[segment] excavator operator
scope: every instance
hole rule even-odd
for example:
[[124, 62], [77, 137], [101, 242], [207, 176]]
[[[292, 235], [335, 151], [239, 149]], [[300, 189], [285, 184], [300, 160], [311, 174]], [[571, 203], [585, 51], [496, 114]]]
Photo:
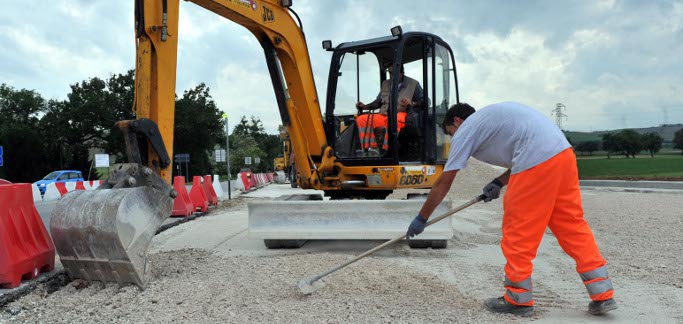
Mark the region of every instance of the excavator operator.
[[[380, 113], [370, 113], [359, 115], [356, 120], [362, 149], [371, 156], [376, 156], [380, 155], [378, 140], [383, 139], [381, 146], [382, 151], [388, 150], [388, 120], [387, 116], [389, 105], [389, 99], [391, 91], [392, 69], [388, 68], [389, 78], [382, 83], [380, 92], [375, 100], [368, 104], [357, 102], [356, 107], [359, 111], [380, 109]], [[415, 120], [419, 114], [417, 110], [422, 106], [423, 90], [418, 81], [404, 75], [404, 68], [401, 64], [399, 79], [398, 97], [399, 101], [397, 116], [398, 128], [399, 134], [405, 126], [406, 122], [416, 124]]]

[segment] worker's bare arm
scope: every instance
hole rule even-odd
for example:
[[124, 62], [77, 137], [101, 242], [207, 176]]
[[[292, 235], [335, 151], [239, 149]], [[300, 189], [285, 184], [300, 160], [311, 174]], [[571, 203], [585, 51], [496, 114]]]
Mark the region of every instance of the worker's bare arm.
[[420, 211], [420, 215], [421, 215], [426, 219], [428, 219], [436, 208], [441, 202], [444, 198], [448, 192], [457, 174], [458, 170], [453, 170], [444, 172], [437, 180], [433, 186], [429, 194], [425, 203]]
[[498, 177], [497, 178], [503, 185], [507, 185], [511, 172], [509, 168], [507, 171]]

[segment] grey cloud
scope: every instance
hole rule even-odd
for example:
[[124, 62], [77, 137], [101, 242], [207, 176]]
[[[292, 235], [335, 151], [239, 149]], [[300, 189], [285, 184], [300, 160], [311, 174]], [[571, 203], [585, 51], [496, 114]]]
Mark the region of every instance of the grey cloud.
[[[683, 83], [683, 64], [678, 57], [683, 50], [683, 32], [680, 1], [615, 1], [613, 7], [598, 8], [599, 1], [393, 1], [389, 0], [367, 1], [354, 0], [342, 1], [294, 0], [294, 8], [302, 18], [320, 100], [324, 100], [330, 55], [319, 47], [322, 40], [332, 39], [335, 44], [345, 41], [388, 35], [390, 27], [399, 23], [407, 30], [427, 31], [439, 35], [452, 46], [459, 67], [463, 99], [469, 102], [498, 99], [522, 101], [548, 107], [561, 100], [571, 102], [569, 124], [578, 129], [598, 128], [597, 119], [601, 128], [629, 126], [649, 126], [664, 119], [664, 106], [670, 122], [682, 122], [683, 101], [676, 85]], [[67, 62], [75, 66], [51, 66], [49, 58], [23, 49], [4, 33], [0, 34], [0, 78], [14, 82], [13, 86], [35, 89], [49, 97], [66, 95], [69, 84], [106, 72], [115, 74], [133, 66], [133, 1], [73, 1], [31, 2], [10, 0], [0, 12], [0, 30], [35, 30], [28, 37], [64, 51], [65, 55], [78, 57]], [[219, 73], [228, 66], [241, 66], [259, 80], [269, 80], [262, 50], [257, 43], [245, 43], [245, 39], [256, 40], [246, 29], [183, 0], [181, 10], [195, 25], [196, 30], [179, 30], [179, 45], [177, 92], [181, 93], [199, 82], [207, 83], [221, 108], [229, 110], [230, 114], [255, 115], [263, 120], [269, 132], [275, 132], [278, 116], [270, 84], [242, 91], [255, 92], [258, 96], [227, 96], [225, 87], [242, 85], [225, 84]], [[508, 41], [518, 31], [542, 39], [541, 45], [524, 48], [523, 55], [515, 48], [499, 48], [498, 44], [481, 44], [491, 34], [495, 41], [520, 46]], [[571, 48], [577, 32], [594, 30], [609, 37], [611, 41]], [[77, 17], [58, 9], [60, 5], [75, 8]], [[519, 56], [543, 51], [531, 61]], [[558, 83], [551, 94], [545, 87], [545, 82]], [[652, 113], [661, 117], [648, 118]]]

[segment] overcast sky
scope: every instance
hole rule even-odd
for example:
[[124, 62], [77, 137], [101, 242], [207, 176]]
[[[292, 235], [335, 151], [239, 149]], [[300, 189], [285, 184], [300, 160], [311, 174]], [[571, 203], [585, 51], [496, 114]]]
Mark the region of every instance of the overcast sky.
[[[405, 31], [425, 31], [439, 35], [453, 47], [459, 75], [461, 99], [477, 108], [500, 101], [518, 101], [532, 106], [549, 116], [556, 103], [564, 103], [568, 118], [562, 122], [565, 129], [583, 131], [655, 126], [665, 123], [683, 123], [683, 1], [474, 1], [410, 0], [372, 1], [294, 0], [293, 8], [301, 17], [306, 33], [319, 96], [324, 99], [330, 56], [319, 44], [325, 39], [332, 39], [334, 43], [388, 35], [391, 27], [400, 23]], [[16, 88], [34, 89], [47, 98], [65, 99], [71, 84], [93, 77], [107, 78], [113, 73], [123, 73], [134, 66], [133, 1], [89, 0], [0, 0], [0, 81]], [[260, 117], [269, 133], [275, 133], [280, 120], [263, 53], [255, 38], [241, 26], [217, 16], [192, 3], [181, 1], [177, 94], [205, 81], [218, 105], [230, 115], [232, 125], [243, 115]]]

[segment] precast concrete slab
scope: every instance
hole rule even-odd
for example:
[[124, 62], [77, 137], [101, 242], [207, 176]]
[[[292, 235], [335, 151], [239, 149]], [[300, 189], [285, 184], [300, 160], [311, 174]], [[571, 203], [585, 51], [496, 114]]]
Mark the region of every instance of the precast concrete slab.
[[[393, 239], [406, 232], [407, 227], [417, 214], [424, 202], [417, 200], [349, 200], [347, 201], [266, 201], [252, 202], [248, 204], [249, 216], [248, 238], [256, 239], [301, 240], [322, 239], [359, 240], [380, 240]], [[453, 237], [453, 231], [450, 217], [429, 227], [421, 234], [417, 238], [421, 240], [447, 240]], [[445, 201], [438, 206], [433, 215], [437, 216], [448, 212], [451, 208], [451, 201]]]

